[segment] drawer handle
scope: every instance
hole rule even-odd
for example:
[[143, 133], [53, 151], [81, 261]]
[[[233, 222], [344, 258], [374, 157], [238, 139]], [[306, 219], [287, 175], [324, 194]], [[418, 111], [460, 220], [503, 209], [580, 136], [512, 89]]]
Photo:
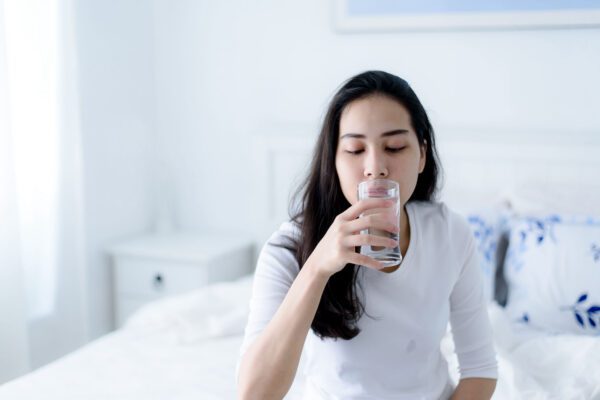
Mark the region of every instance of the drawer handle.
[[155, 289], [162, 289], [164, 286], [164, 280], [161, 274], [159, 273], [155, 275], [153, 279], [153, 285]]

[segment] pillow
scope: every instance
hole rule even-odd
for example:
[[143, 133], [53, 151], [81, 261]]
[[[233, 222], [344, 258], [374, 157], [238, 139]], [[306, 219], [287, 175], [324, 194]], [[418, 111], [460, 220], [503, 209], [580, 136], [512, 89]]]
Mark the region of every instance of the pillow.
[[491, 302], [494, 298], [495, 276], [497, 268], [499, 255], [503, 257], [503, 255], [498, 254], [498, 250], [503, 250], [500, 241], [503, 233], [507, 230], [509, 218], [508, 208], [496, 207], [467, 212], [465, 216], [472, 230], [477, 245], [477, 249], [480, 256], [480, 266], [484, 279], [484, 291], [487, 300]]
[[243, 334], [249, 312], [248, 308], [254, 276], [248, 275], [233, 281], [215, 283], [189, 292], [159, 299], [144, 306], [130, 317], [122, 329], [137, 336], [150, 337], [156, 335], [162, 338], [168, 338], [172, 343], [182, 345], [194, 344], [207, 339]]
[[504, 268], [505, 275], [509, 288], [507, 312], [512, 320], [552, 333], [568, 333], [600, 335], [600, 219], [589, 217], [576, 217], [554, 214], [542, 216], [530, 216], [517, 218], [511, 225], [510, 243]]

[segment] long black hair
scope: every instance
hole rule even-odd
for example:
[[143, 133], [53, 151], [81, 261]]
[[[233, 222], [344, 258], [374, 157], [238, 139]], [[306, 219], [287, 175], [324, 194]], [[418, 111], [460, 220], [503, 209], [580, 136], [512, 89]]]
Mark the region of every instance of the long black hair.
[[[335, 165], [341, 115], [346, 106], [353, 101], [372, 95], [384, 95], [402, 104], [410, 114], [412, 125], [420, 145], [426, 145], [426, 162], [424, 170], [419, 176], [415, 189], [408, 201], [430, 201], [435, 198], [440, 170], [432, 126], [422, 105], [414, 92], [406, 81], [394, 75], [381, 71], [367, 71], [351, 78], [342, 85], [329, 104], [313, 154], [311, 165], [307, 176], [295, 195], [299, 200], [297, 210], [289, 209], [292, 220], [300, 226], [299, 237], [283, 246], [293, 252], [301, 269], [336, 217], [350, 206], [342, 191]], [[327, 283], [311, 326], [314, 333], [320, 337], [351, 339], [361, 331], [355, 325], [365, 311], [357, 293], [357, 278], [358, 266], [348, 263], [343, 269], [331, 276]]]

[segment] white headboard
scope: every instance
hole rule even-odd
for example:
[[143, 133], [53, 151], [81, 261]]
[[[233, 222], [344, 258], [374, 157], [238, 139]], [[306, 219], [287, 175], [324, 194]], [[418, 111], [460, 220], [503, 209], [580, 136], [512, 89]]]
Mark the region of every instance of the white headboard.
[[590, 132], [501, 131], [488, 129], [473, 130], [446, 129], [438, 137], [438, 149], [446, 177], [441, 199], [454, 209], [462, 210], [483, 205], [491, 205], [493, 201], [509, 200], [514, 191], [533, 185], [539, 188], [547, 188], [549, 194], [559, 193], [562, 186], [566, 190], [578, 187], [589, 188], [590, 194], [600, 199], [600, 135]]
[[[436, 130], [437, 146], [443, 170], [444, 184], [439, 198], [457, 211], [465, 211], [471, 208], [489, 206], [500, 201], [514, 188], [526, 186], [533, 182], [558, 187], [568, 184], [570, 188], [577, 187], [588, 188], [593, 197], [600, 200], [600, 134], [589, 132], [504, 131], [489, 129], [470, 129], [447, 128]], [[256, 242], [262, 244], [281, 223], [289, 218], [288, 212], [291, 196], [307, 172], [316, 138], [316, 132], [299, 132], [297, 127], [285, 134], [263, 133], [255, 136], [254, 144], [256, 189], [254, 195], [256, 230]], [[600, 203], [597, 210], [600, 216]]]
[[255, 188], [253, 195], [255, 229], [256, 243], [259, 249], [266, 240], [284, 221], [289, 220], [289, 205], [295, 192], [307, 173], [316, 139], [316, 135], [309, 132], [294, 131], [299, 133], [274, 134], [264, 133], [255, 136], [253, 144]]

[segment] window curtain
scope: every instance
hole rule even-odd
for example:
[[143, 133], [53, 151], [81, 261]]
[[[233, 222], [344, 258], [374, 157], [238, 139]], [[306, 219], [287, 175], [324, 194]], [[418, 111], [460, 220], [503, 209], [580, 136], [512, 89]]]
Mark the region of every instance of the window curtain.
[[0, 384], [27, 371], [29, 367], [27, 325], [23, 272], [20, 259], [16, 191], [14, 175], [11, 138], [8, 133], [9, 125], [7, 67], [5, 45], [3, 5], [0, 1], [0, 49], [0, 355]]
[[0, 263], [2, 270], [2, 298], [0, 319], [9, 321], [10, 326], [0, 336], [0, 348], [17, 345], [19, 355], [6, 362], [7, 376], [22, 373], [24, 368], [37, 368], [86, 342], [86, 320], [83, 211], [82, 159], [77, 78], [76, 48], [72, 5], [70, 0], [0, 0], [1, 55], [0, 81], [3, 85], [0, 105], [2, 116], [0, 139], [1, 152], [0, 209], [2, 221]]

